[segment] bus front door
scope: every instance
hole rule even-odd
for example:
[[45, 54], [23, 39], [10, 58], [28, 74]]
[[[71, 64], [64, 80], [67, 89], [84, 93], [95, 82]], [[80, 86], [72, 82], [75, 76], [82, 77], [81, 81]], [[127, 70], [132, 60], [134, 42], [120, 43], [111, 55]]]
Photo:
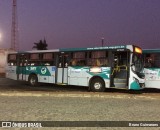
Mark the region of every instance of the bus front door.
[[57, 58], [58, 58], [57, 61], [58, 61], [57, 68], [58, 68], [57, 71], [57, 84], [67, 84], [68, 82], [68, 61], [69, 55], [64, 53], [60, 53], [62, 54], [59, 54]]
[[19, 57], [19, 59], [17, 67], [17, 80], [26, 80], [26, 63], [27, 65], [26, 61], [27, 62], [26, 58], [27, 58], [25, 54], [20, 54]]
[[111, 87], [119, 88], [123, 88], [127, 89], [128, 85], [128, 82], [129, 78], [128, 80], [129, 68], [128, 70], [129, 62], [129, 52], [125, 51], [115, 51], [117, 52], [113, 52], [113, 58], [114, 56], [113, 60], [115, 61], [113, 61], [111, 81]]

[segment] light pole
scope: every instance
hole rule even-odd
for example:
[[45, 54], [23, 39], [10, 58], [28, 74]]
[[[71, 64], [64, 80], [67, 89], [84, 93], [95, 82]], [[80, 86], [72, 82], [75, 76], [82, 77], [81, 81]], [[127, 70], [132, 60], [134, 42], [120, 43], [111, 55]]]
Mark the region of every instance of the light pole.
[[101, 38], [102, 48], [104, 45], [104, 37]]

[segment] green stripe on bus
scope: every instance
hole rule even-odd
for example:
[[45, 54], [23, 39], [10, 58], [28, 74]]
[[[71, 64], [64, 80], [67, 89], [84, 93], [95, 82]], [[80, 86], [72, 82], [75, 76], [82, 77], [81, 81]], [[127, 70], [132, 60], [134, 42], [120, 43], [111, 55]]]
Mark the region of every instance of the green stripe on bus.
[[17, 74], [23, 74], [26, 75], [24, 74], [28, 75], [32, 73], [38, 74], [44, 76], [51, 76], [51, 74], [47, 67], [43, 66], [29, 66], [25, 67], [17, 67], [17, 71], [16, 69]]

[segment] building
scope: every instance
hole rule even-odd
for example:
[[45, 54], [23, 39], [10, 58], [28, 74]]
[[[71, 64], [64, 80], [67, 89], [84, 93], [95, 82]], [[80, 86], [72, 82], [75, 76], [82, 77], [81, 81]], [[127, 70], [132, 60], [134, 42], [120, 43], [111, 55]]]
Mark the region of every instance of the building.
[[4, 76], [5, 74], [5, 68], [7, 59], [7, 55], [9, 52], [13, 52], [13, 50], [9, 49], [1, 49], [0, 47], [0, 76]]

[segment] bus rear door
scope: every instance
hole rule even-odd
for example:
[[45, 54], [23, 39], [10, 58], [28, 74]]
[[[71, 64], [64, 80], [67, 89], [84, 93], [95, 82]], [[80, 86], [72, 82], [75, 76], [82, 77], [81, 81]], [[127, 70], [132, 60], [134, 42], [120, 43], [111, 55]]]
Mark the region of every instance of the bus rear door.
[[17, 80], [26, 80], [26, 66], [27, 62], [26, 64], [27, 60], [27, 55], [25, 54], [20, 54], [18, 55], [19, 59], [18, 57], [19, 61], [18, 59], [17, 72]]
[[68, 62], [69, 54], [65, 53], [60, 53], [62, 54], [58, 54], [57, 57], [57, 64], [58, 62], [57, 66], [58, 70], [57, 68], [57, 84], [67, 84], [68, 82], [68, 66], [69, 62], [68, 64], [69, 60]]

